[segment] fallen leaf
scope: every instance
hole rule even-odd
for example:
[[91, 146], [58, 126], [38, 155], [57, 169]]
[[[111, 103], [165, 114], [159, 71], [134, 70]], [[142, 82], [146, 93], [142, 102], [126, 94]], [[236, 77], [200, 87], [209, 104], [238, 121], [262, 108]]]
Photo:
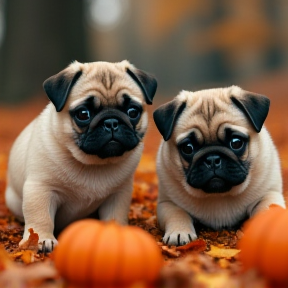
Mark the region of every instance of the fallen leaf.
[[154, 227], [155, 227], [157, 219], [156, 221], [156, 215], [152, 215], [154, 216], [150, 216], [145, 222], [145, 223]]
[[0, 247], [0, 271], [2, 271], [6, 269], [10, 268], [14, 266], [14, 262], [12, 262], [10, 257], [9, 256], [9, 255], [5, 250], [1, 244]]
[[33, 263], [35, 260], [35, 252], [31, 250], [22, 250], [22, 251], [14, 253], [15, 254], [10, 254], [10, 256], [14, 261], [17, 260], [21, 260], [23, 263], [28, 264]]
[[39, 287], [39, 285], [47, 280], [55, 279], [59, 276], [51, 261], [46, 261], [44, 262], [40, 262], [30, 265], [26, 266], [20, 265], [14, 265], [8, 269], [4, 270], [0, 275], [0, 288], [9, 288], [14, 287], [12, 288], [33, 287]]
[[179, 251], [186, 251], [191, 250], [197, 252], [201, 252], [205, 251], [207, 247], [206, 242], [206, 241], [202, 239], [198, 239], [196, 240], [191, 242], [185, 245], [177, 247], [176, 250]]
[[229, 259], [237, 255], [241, 250], [236, 249], [232, 249], [220, 248], [213, 245], [210, 246], [211, 250], [207, 252], [205, 252], [205, 253], [210, 256], [216, 258], [224, 258]]
[[226, 269], [230, 266], [230, 262], [226, 259], [224, 258], [220, 258], [222, 259], [219, 259], [218, 263], [221, 268]]
[[29, 264], [34, 262], [35, 261], [34, 259], [34, 255], [35, 255], [34, 251], [30, 250], [24, 250], [22, 256], [21, 255], [21, 259], [25, 264]]
[[181, 252], [176, 250], [176, 246], [173, 246], [169, 247], [164, 245], [164, 246], [161, 247], [162, 251], [162, 253], [168, 256], [176, 258], [180, 256], [181, 254]]
[[215, 288], [222, 288], [226, 287], [233, 288], [239, 287], [239, 283], [235, 280], [233, 278], [229, 277], [229, 274], [225, 271], [226, 272], [222, 272], [213, 274], [203, 273], [199, 273], [194, 275], [193, 283], [195, 286], [198, 285], [204, 285], [200, 287]]
[[236, 231], [236, 235], [238, 240], [240, 240], [243, 236], [244, 235], [243, 231], [239, 229], [239, 230]]
[[34, 232], [33, 228], [29, 228], [28, 230], [30, 234], [28, 240], [23, 243], [19, 248], [23, 250], [31, 250], [35, 252], [36, 254], [38, 251], [38, 244], [39, 238], [38, 234]]
[[140, 218], [142, 217], [142, 213], [144, 208], [144, 205], [142, 204], [136, 204], [138, 205], [134, 204], [136, 205], [131, 205], [129, 214], [129, 218], [131, 219], [135, 219]]

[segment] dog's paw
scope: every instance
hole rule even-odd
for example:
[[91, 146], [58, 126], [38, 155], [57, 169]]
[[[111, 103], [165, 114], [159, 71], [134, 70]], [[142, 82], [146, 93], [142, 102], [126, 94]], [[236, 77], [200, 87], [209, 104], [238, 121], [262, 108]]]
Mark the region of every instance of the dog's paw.
[[58, 243], [58, 242], [55, 238], [53, 239], [47, 238], [45, 239], [39, 239], [38, 246], [39, 251], [43, 252], [44, 253], [52, 252]]
[[191, 242], [192, 241], [197, 239], [197, 236], [195, 232], [193, 231], [188, 232], [178, 231], [173, 231], [172, 233], [166, 232], [163, 238], [163, 241], [166, 245], [179, 246], [185, 245]]
[[54, 248], [58, 243], [58, 242], [55, 237], [47, 238], [40, 238], [38, 241], [38, 246], [36, 241], [36, 244], [35, 241], [31, 241], [30, 238], [26, 238], [28, 237], [24, 238], [19, 242], [19, 248], [24, 249], [36, 249], [37, 251], [37, 245], [38, 247], [38, 251], [44, 252], [42, 253], [52, 252]]

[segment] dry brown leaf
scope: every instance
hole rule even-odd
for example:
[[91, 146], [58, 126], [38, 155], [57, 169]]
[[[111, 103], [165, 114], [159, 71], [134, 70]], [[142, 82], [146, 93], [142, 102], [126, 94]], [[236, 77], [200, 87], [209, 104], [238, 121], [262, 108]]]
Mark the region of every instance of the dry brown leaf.
[[38, 249], [38, 244], [39, 238], [38, 234], [34, 232], [33, 228], [29, 228], [28, 230], [30, 234], [28, 240], [23, 243], [19, 248], [23, 250], [31, 250], [35, 252], [33, 253], [37, 253]]
[[145, 222], [147, 225], [151, 225], [151, 226], [155, 227], [157, 219], [156, 221], [156, 215], [152, 215], [154, 216], [150, 216]]
[[229, 259], [237, 255], [240, 251], [241, 250], [236, 249], [232, 249], [220, 248], [213, 245], [210, 246], [211, 250], [207, 252], [205, 252], [205, 253], [210, 256], [216, 258], [224, 258]]
[[142, 218], [142, 214], [144, 207], [144, 205], [142, 204], [133, 204], [135, 205], [131, 205], [129, 214], [129, 218], [131, 219], [135, 219]]
[[181, 252], [176, 250], [176, 246], [173, 246], [169, 247], [164, 245], [164, 246], [161, 247], [162, 251], [163, 254], [168, 256], [176, 258], [180, 256], [181, 254]]

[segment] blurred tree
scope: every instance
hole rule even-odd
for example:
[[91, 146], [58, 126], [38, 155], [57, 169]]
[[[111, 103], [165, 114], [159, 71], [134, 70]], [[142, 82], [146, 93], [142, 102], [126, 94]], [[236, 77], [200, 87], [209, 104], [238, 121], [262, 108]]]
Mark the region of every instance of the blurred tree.
[[45, 79], [65, 68], [72, 60], [87, 61], [87, 54], [84, 24], [84, 9], [85, 1], [71, 0], [25, 0], [5, 1], [5, 8], [6, 28], [3, 45], [0, 49], [0, 102], [15, 103], [29, 98], [42, 91], [42, 84]]

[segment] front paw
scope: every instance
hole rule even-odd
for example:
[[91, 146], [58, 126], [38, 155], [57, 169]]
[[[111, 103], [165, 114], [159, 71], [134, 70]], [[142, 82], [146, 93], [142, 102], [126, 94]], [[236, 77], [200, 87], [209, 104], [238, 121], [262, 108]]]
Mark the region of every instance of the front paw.
[[58, 243], [58, 242], [55, 238], [51, 239], [49, 238], [45, 238], [47, 239], [39, 239], [38, 246], [39, 251], [43, 252], [44, 253], [52, 252]]
[[[32, 250], [36, 252], [40, 251], [44, 253], [52, 252], [54, 248], [58, 243], [58, 242], [54, 237], [48, 238], [43, 238], [39, 239], [38, 235], [39, 234], [31, 232], [33, 233], [32, 237], [31, 234], [27, 240], [27, 237], [22, 239], [19, 244], [19, 248], [25, 250]], [[33, 238], [33, 235], [36, 235], [36, 237], [34, 236]]]
[[166, 232], [163, 238], [163, 242], [167, 245], [176, 246], [180, 246], [185, 245], [192, 241], [197, 239], [197, 237], [196, 232], [191, 230], [186, 232], [180, 231]]

